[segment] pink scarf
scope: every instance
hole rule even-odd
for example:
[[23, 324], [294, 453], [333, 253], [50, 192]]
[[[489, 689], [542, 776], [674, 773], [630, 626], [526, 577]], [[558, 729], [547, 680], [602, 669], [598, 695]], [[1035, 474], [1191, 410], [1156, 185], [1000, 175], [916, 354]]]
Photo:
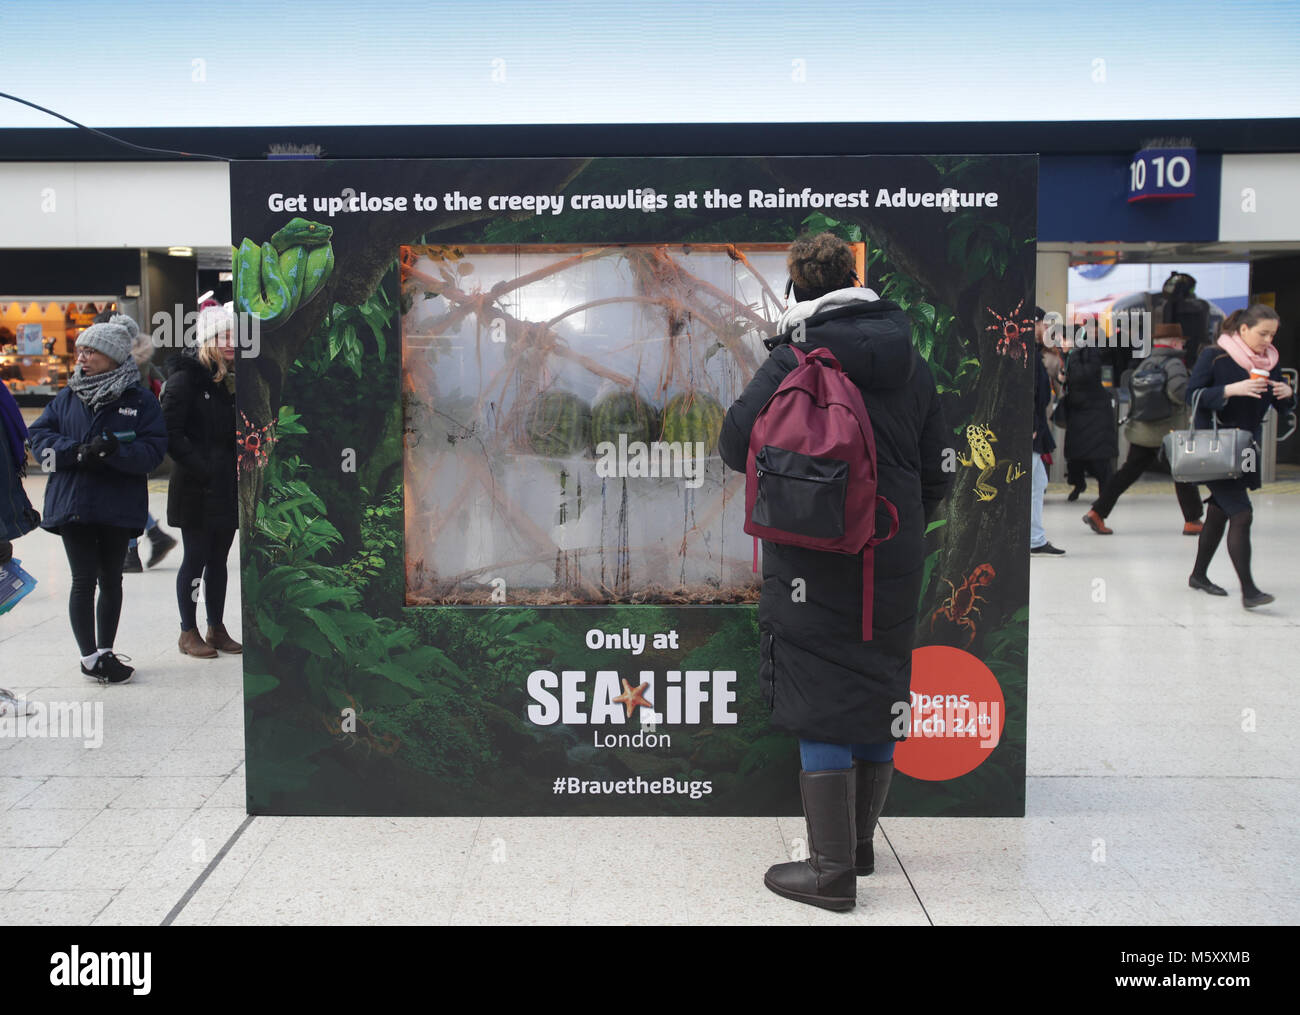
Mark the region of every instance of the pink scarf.
[[1253, 369], [1263, 369], [1271, 372], [1279, 360], [1278, 350], [1270, 343], [1262, 353], [1255, 353], [1249, 347], [1237, 334], [1224, 334], [1218, 338], [1217, 345], [1226, 351], [1238, 365], [1248, 372]]

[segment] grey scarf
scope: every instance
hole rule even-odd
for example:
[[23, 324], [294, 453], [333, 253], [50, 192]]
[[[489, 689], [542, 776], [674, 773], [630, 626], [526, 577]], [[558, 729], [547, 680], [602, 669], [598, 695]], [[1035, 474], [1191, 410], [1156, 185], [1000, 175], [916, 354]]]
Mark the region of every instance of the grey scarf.
[[140, 384], [140, 372], [133, 359], [129, 358], [114, 369], [92, 376], [86, 376], [80, 363], [75, 369], [69, 381], [68, 385], [93, 414], [99, 411], [102, 407], [115, 401], [128, 389]]
[[851, 287], [830, 292], [815, 299], [796, 303], [784, 311], [778, 323], [778, 334], [789, 330], [800, 321], [827, 310], [849, 305], [855, 302], [873, 302], [881, 299], [872, 289], [861, 287]]

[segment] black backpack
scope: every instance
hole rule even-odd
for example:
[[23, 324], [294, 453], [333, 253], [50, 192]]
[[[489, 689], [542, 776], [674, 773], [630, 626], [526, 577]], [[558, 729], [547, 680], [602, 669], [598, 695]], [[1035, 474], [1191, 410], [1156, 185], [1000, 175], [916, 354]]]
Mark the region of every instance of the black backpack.
[[1169, 378], [1164, 364], [1165, 356], [1149, 358], [1128, 376], [1129, 405], [1127, 420], [1139, 422], [1152, 422], [1168, 419], [1173, 413], [1173, 406], [1165, 391]]

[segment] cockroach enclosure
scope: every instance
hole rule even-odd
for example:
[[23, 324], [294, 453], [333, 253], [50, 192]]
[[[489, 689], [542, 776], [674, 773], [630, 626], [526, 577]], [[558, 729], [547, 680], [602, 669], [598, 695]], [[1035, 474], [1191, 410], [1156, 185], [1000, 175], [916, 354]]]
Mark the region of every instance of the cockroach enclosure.
[[747, 602], [758, 598], [752, 540], [743, 533], [744, 477], [725, 468], [715, 449], [723, 415], [768, 355], [761, 340], [775, 333], [785, 276], [784, 245], [715, 245], [682, 246], [404, 247], [401, 254], [407, 598], [409, 604], [464, 603]]

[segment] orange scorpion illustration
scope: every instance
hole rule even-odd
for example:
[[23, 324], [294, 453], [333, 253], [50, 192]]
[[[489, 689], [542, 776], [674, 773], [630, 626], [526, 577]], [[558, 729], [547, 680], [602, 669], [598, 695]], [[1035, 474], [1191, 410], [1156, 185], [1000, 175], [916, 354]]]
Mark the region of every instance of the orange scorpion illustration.
[[976, 603], [985, 602], [978, 590], [989, 585], [995, 576], [995, 571], [991, 564], [984, 563], [977, 566], [960, 586], [955, 586], [947, 578], [941, 579], [949, 585], [951, 591], [950, 595], [932, 615], [930, 623], [931, 633], [935, 622], [941, 615], [954, 625], [969, 631], [966, 647], [970, 646], [976, 636], [977, 630], [971, 615], [978, 615], [980, 611]]

